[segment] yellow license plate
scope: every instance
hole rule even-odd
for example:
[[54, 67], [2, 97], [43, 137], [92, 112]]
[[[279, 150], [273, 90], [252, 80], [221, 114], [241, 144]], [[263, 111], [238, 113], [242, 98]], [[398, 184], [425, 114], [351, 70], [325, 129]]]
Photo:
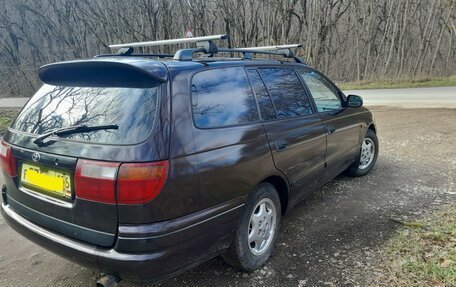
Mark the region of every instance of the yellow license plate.
[[56, 195], [64, 197], [71, 197], [71, 178], [69, 173], [54, 170], [34, 165], [23, 163], [21, 171], [21, 182], [27, 186], [29, 186], [40, 191], [44, 191], [44, 193], [51, 193], [51, 195]]

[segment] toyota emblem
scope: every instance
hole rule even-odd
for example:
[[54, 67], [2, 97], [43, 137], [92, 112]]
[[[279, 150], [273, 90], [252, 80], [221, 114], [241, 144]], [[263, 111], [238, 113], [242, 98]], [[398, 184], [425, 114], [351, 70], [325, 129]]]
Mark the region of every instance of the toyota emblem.
[[39, 153], [38, 152], [34, 152], [32, 155], [32, 159], [34, 162], [38, 162], [39, 161], [41, 157]]

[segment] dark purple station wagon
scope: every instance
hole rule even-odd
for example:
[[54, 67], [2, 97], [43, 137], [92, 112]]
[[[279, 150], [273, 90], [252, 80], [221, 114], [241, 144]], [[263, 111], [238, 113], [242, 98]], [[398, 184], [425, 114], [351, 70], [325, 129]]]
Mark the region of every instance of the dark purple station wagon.
[[[0, 150], [0, 162], [4, 178], [1, 211], [8, 224], [28, 239], [70, 260], [120, 278], [149, 280], [168, 277], [221, 254], [228, 263], [247, 270], [256, 270], [268, 260], [277, 241], [281, 219], [293, 205], [342, 172], [352, 176], [365, 176], [375, 165], [379, 147], [372, 115], [358, 95], [345, 96], [329, 79], [294, 56], [290, 49], [299, 45], [234, 49], [218, 48], [212, 41], [228, 37], [220, 35], [197, 38], [117, 45], [119, 54], [97, 56], [92, 59], [50, 64], [39, 68], [39, 75], [44, 84], [28, 102], [4, 136]], [[169, 44], [195, 42], [198, 48], [178, 50], [174, 55], [133, 54], [133, 47]], [[278, 60], [255, 59], [253, 55], [271, 55]], [[240, 58], [219, 58], [223, 53], [240, 54]]]

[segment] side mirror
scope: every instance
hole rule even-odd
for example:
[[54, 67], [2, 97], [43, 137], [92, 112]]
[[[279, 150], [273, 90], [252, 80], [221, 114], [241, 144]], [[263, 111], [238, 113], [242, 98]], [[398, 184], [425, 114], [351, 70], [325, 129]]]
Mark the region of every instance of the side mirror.
[[363, 105], [363, 101], [362, 97], [361, 97], [357, 95], [348, 95], [346, 105], [348, 107], [358, 108], [362, 106]]

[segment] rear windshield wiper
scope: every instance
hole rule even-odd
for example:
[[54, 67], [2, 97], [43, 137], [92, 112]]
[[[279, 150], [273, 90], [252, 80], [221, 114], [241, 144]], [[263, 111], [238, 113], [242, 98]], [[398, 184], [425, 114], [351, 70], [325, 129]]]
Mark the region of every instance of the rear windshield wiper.
[[39, 135], [34, 141], [35, 144], [38, 144], [43, 143], [43, 140], [51, 136], [61, 136], [70, 134], [87, 132], [101, 130], [118, 129], [118, 125], [114, 124], [115, 125], [99, 125], [95, 126], [79, 125], [55, 129], [49, 132]]

